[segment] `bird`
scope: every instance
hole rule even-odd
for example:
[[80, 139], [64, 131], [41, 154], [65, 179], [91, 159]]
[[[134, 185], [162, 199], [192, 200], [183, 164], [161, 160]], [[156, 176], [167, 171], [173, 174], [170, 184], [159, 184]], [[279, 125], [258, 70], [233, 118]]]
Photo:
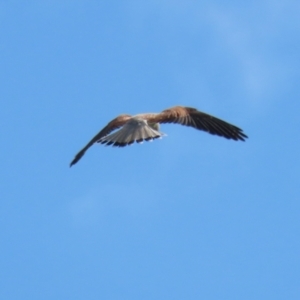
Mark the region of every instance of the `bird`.
[[86, 146], [78, 152], [70, 163], [70, 167], [76, 164], [83, 156], [88, 149], [95, 143], [105, 144], [106, 146], [123, 147], [131, 144], [135, 142], [140, 143], [144, 141], [151, 141], [166, 136], [163, 132], [160, 131], [160, 124], [167, 123], [174, 123], [190, 127], [207, 132], [213, 135], [217, 135], [229, 139], [237, 141], [244, 141], [248, 136], [238, 127], [220, 119], [191, 107], [175, 106], [170, 108], [166, 109], [159, 113], [143, 113], [132, 116], [128, 114], [121, 114], [112, 120], [86, 144]]

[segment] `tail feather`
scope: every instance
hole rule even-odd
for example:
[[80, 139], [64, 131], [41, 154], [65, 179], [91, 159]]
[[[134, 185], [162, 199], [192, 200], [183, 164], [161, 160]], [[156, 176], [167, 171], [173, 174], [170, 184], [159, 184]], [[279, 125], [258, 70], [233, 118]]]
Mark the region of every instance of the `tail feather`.
[[103, 144], [122, 147], [136, 142], [140, 143], [144, 141], [147, 141], [162, 137], [164, 134], [152, 128], [148, 125], [147, 121], [140, 119], [133, 119], [125, 124], [123, 127], [116, 132], [106, 136], [102, 138], [99, 142]]

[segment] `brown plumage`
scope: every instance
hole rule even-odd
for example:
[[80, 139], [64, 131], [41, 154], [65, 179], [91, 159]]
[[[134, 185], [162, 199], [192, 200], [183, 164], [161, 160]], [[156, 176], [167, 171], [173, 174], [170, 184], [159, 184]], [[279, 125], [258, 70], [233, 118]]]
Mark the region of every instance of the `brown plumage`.
[[[166, 123], [175, 123], [195, 128], [196, 129], [205, 131], [211, 134], [221, 136], [230, 139], [244, 141], [247, 137], [240, 128], [226, 122], [210, 115], [189, 107], [176, 106], [165, 110], [160, 113], [149, 113], [132, 116], [125, 114], [119, 116], [111, 121], [81, 150], [76, 155], [70, 164], [70, 167], [78, 162], [85, 153], [87, 149], [91, 147], [94, 143], [98, 143], [120, 147], [123, 147], [134, 143], [135, 141], [139, 143], [145, 141], [153, 140], [157, 138], [160, 138], [165, 135], [159, 131], [159, 124]], [[111, 132], [121, 127], [123, 127], [114, 133]]]

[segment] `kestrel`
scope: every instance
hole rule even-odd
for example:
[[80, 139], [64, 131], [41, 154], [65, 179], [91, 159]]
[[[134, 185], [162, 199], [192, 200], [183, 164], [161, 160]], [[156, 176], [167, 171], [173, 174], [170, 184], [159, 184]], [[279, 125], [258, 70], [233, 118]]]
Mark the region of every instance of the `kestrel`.
[[[78, 152], [70, 164], [70, 167], [78, 162], [89, 148], [95, 143], [99, 143], [119, 147], [123, 147], [131, 144], [135, 142], [140, 143], [144, 141], [151, 141], [166, 135], [159, 130], [159, 125], [162, 123], [175, 123], [195, 128], [196, 129], [205, 131], [211, 134], [220, 136], [237, 141], [239, 140], [244, 141], [247, 137], [240, 128], [237, 127], [222, 120], [193, 108], [180, 106], [176, 106], [165, 110], [160, 113], [146, 113], [133, 116], [126, 114], [122, 114], [111, 121], [97, 134], [92, 139], [83, 149]], [[111, 132], [119, 128], [121, 128], [112, 134]]]

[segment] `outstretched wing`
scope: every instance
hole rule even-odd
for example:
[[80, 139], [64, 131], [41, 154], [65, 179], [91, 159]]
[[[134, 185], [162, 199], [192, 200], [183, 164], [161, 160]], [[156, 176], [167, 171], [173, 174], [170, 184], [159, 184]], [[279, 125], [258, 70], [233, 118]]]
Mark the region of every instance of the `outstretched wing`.
[[227, 138], [227, 139], [240, 140], [244, 141], [247, 136], [243, 132], [243, 130], [236, 126], [228, 123], [222, 120], [197, 110], [198, 109], [187, 107], [176, 106], [171, 108], [170, 108], [163, 111], [159, 114], [155, 116], [155, 121], [159, 123], [177, 123], [183, 125], [192, 127], [196, 129], [205, 131], [211, 134], [221, 136]]
[[111, 121], [98, 133], [92, 138], [84, 148], [77, 153], [75, 157], [70, 164], [70, 167], [78, 162], [89, 148], [95, 143], [99, 141], [99, 140], [107, 135], [114, 130], [118, 128], [123, 126], [131, 117], [132, 116], [124, 114], [119, 116]]

